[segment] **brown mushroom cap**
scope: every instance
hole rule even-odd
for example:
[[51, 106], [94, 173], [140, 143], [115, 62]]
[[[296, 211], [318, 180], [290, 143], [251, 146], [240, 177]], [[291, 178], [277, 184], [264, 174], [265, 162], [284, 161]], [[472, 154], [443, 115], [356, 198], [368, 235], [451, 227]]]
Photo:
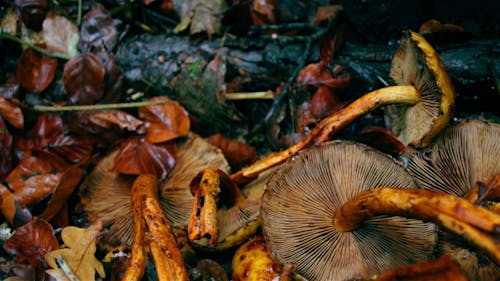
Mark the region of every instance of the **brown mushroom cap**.
[[335, 228], [333, 219], [337, 210], [349, 199], [361, 191], [381, 186], [391, 186], [401, 188], [416, 187], [411, 176], [389, 156], [363, 145], [349, 142], [333, 142], [303, 151], [276, 172], [268, 182], [268, 189], [263, 196], [261, 212], [262, 229], [270, 250], [281, 263], [296, 266], [297, 273], [310, 280], [341, 280], [370, 276], [403, 265], [426, 260], [429, 258], [437, 239], [435, 226], [418, 220], [381, 216], [370, 218], [353, 232], [338, 232]]
[[[467, 120], [445, 130], [436, 140], [434, 144], [425, 150], [415, 152], [410, 156], [408, 169], [419, 186], [426, 189], [436, 190], [462, 197], [468, 193], [478, 181], [487, 184], [492, 177], [500, 173], [500, 162], [498, 158], [500, 154], [500, 125], [486, 122], [481, 120]], [[439, 251], [449, 254], [458, 262], [471, 280], [493, 280], [493, 276], [497, 276], [499, 269], [486, 255], [473, 249], [464, 241], [447, 233], [441, 233], [439, 245]]]
[[407, 31], [403, 35], [400, 45], [393, 58], [390, 72], [390, 76], [397, 85], [412, 85], [420, 92], [421, 99], [416, 105], [395, 104], [386, 107], [386, 112], [391, 122], [391, 127], [397, 137], [406, 145], [410, 144], [421, 147], [428, 145], [431, 141], [446, 125], [451, 118], [456, 96], [453, 85], [438, 54], [421, 34]]
[[436, 190], [462, 197], [479, 181], [486, 184], [494, 176], [500, 173], [500, 125], [478, 120], [467, 120], [449, 128], [438, 137], [433, 145], [426, 150], [416, 151], [410, 156], [409, 161], [408, 170], [413, 176], [417, 184], [421, 187], [427, 189]]
[[[102, 221], [104, 225], [108, 227], [108, 232], [103, 236], [104, 247], [115, 246], [124, 244], [128, 246], [132, 244], [133, 224], [131, 213], [131, 188], [135, 177], [123, 175], [108, 171], [112, 168], [116, 151], [101, 160], [84, 182], [81, 187], [82, 204], [91, 221]], [[221, 151], [195, 134], [189, 134], [188, 138], [178, 145], [178, 152], [175, 166], [160, 187], [160, 202], [167, 218], [172, 226], [185, 226], [189, 218], [189, 214], [193, 198], [189, 190], [189, 182], [200, 170], [209, 167], [216, 167], [222, 170], [229, 171], [229, 166]]]

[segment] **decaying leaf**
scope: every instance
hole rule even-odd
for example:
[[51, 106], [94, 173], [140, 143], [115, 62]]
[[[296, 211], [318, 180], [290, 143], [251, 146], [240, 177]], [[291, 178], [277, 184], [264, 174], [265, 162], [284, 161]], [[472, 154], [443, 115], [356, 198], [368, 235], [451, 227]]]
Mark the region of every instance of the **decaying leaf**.
[[311, 100], [311, 112], [315, 118], [321, 118], [334, 112], [339, 110], [345, 103], [340, 101], [336, 93], [330, 87], [322, 86], [317, 89], [313, 96]]
[[0, 95], [0, 114], [5, 120], [6, 121], [13, 126], [18, 129], [22, 129], [24, 126], [24, 117], [22, 112], [20, 108], [12, 102]]
[[251, 12], [252, 22], [257, 25], [268, 25], [276, 23], [276, 18], [274, 12], [276, 5], [276, 0], [253, 0], [250, 12]]
[[4, 123], [2, 118], [0, 115], [0, 152], [2, 156], [0, 159], [0, 180], [3, 180], [6, 175], [11, 171], [12, 167], [12, 145], [13, 139], [7, 128]]
[[159, 143], [172, 140], [176, 138], [186, 136], [190, 130], [190, 120], [187, 111], [177, 102], [164, 97], [159, 96], [150, 99], [150, 101], [160, 101], [167, 100], [165, 104], [142, 107], [139, 110], [139, 115], [143, 120], [149, 122], [146, 126], [146, 139], [153, 143]]
[[297, 82], [302, 85], [325, 86], [333, 88], [343, 88], [348, 86], [349, 84], [350, 77], [348, 73], [345, 73], [337, 76], [333, 76], [339, 74], [342, 70], [342, 66], [335, 66], [331, 72], [328, 68], [324, 66], [322, 62], [310, 64], [303, 68], [299, 73], [297, 77]]
[[118, 37], [118, 33], [115, 24], [111, 15], [101, 4], [95, 2], [91, 4], [91, 10], [84, 15], [81, 27], [81, 41], [94, 46], [102, 46], [106, 48], [104, 49], [110, 50], [112, 49]]
[[13, 222], [16, 211], [15, 202], [12, 192], [6, 187], [2, 184], [0, 184], [0, 208], [3, 215], [7, 220], [8, 221], [12, 223]]
[[67, 202], [67, 200], [74, 190], [78, 184], [80, 180], [83, 175], [84, 170], [77, 166], [72, 166], [62, 173], [62, 175], [51, 197], [49, 202], [47, 203], [47, 207], [41, 217], [46, 220], [50, 220], [56, 216], [63, 208]]
[[227, 9], [227, 5], [225, 0], [195, 0], [183, 1], [175, 0], [174, 5], [175, 9], [181, 18], [181, 22], [175, 27], [174, 32], [178, 33], [184, 31], [190, 26], [190, 34], [194, 34], [202, 32], [206, 32], [210, 36], [220, 32], [222, 16]]
[[26, 155], [7, 177], [5, 181], [6, 181], [13, 192], [16, 203], [22, 205], [30, 205], [38, 202], [48, 196], [54, 189], [59, 181], [62, 172], [68, 164], [62, 165], [60, 164], [65, 162], [61, 159], [57, 159], [55, 155], [42, 154], [37, 156], [30, 154]]
[[95, 55], [91, 53], [86, 53], [74, 57], [64, 65], [63, 77], [64, 87], [69, 96], [69, 101], [73, 104], [93, 104], [103, 97], [104, 89], [104, 83], [105, 69], [100, 59]]
[[46, 56], [28, 47], [23, 53], [18, 63], [16, 76], [21, 86], [32, 93], [39, 93], [46, 89], [52, 82], [54, 78], [58, 62], [57, 59]]
[[95, 275], [96, 271], [103, 279], [105, 276], [104, 267], [100, 261], [95, 258], [96, 244], [97, 237], [102, 227], [101, 223], [89, 226], [89, 228], [80, 228], [72, 226], [65, 227], [62, 231], [61, 236], [66, 248], [57, 249], [46, 254], [45, 259], [48, 265], [53, 268], [46, 271], [51, 275], [61, 276], [61, 271], [56, 262], [56, 258], [63, 256], [73, 273], [81, 280], [86, 280], [91, 281], [95, 280]]
[[175, 164], [175, 144], [154, 144], [142, 137], [134, 137], [123, 141], [114, 162], [114, 166], [112, 171], [130, 175], [153, 174], [160, 178], [164, 178]]
[[47, 268], [47, 264], [44, 259], [44, 256], [49, 252], [58, 249], [58, 242], [53, 233], [52, 226], [44, 220], [39, 218], [35, 218], [30, 222], [22, 226], [17, 228], [15, 234], [4, 243], [4, 248], [10, 255], [15, 255], [18, 263], [27, 263], [36, 268], [41, 269]]
[[79, 31], [77, 26], [75, 25], [65, 17], [57, 14], [53, 12], [49, 12], [46, 18], [43, 23], [43, 37], [46, 44], [48, 50], [58, 53], [68, 55], [66, 56], [72, 57], [78, 54], [77, 46], [79, 39]]
[[215, 134], [206, 139], [208, 142], [220, 148], [226, 158], [230, 164], [233, 170], [237, 170], [241, 167], [248, 164], [254, 162], [257, 158], [256, 152], [256, 148], [242, 142], [229, 139], [220, 134]]
[[38, 31], [42, 29], [42, 23], [45, 18], [47, 12], [49, 7], [49, 4], [47, 0], [16, 0], [15, 3], [16, 10], [20, 16], [24, 24], [28, 27], [34, 30]]

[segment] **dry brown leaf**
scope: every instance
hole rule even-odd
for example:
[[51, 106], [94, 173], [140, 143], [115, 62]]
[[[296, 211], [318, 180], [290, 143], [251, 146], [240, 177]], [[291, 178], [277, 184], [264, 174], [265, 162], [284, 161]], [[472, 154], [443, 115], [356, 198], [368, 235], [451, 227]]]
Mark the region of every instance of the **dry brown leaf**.
[[174, 5], [182, 21], [175, 27], [174, 32], [178, 33], [184, 31], [190, 26], [190, 34], [194, 34], [202, 32], [206, 32], [210, 36], [220, 32], [222, 17], [227, 8], [227, 4], [225, 0], [191, 0], [187, 1], [174, 1]]
[[64, 54], [70, 57], [76, 56], [78, 52], [77, 47], [79, 39], [79, 28], [75, 25], [65, 17], [57, 14], [53, 12], [49, 12], [43, 23], [43, 37], [48, 49], [49, 50], [57, 53]]
[[96, 271], [103, 279], [105, 276], [104, 267], [100, 261], [94, 256], [96, 249], [96, 243], [97, 237], [102, 227], [99, 223], [88, 228], [80, 228], [72, 226], [65, 227], [61, 232], [62, 239], [67, 248], [64, 248], [49, 252], [45, 255], [45, 259], [50, 267], [53, 267], [45, 272], [53, 276], [60, 276], [61, 270], [57, 265], [55, 258], [62, 255], [65, 259], [74, 274], [81, 280], [94, 281]]
[[0, 95], [0, 114], [7, 122], [13, 126], [18, 129], [23, 129], [24, 125], [24, 117], [22, 112], [20, 108], [16, 105], [7, 99]]

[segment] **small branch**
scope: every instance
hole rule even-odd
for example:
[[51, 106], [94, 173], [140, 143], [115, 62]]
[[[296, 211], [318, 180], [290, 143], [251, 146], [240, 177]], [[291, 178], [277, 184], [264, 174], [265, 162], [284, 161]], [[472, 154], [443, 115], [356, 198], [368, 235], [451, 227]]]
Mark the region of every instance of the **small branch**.
[[79, 279], [74, 273], [67, 262], [64, 256], [63, 255], [59, 255], [55, 257], [55, 260], [58, 266], [64, 273], [67, 278], [71, 281], [80, 281]]
[[70, 60], [71, 58], [70, 56], [63, 54], [50, 51], [47, 50], [34, 45], [35, 44], [28, 43], [17, 37], [9, 34], [8, 33], [0, 32], [0, 38], [3, 38], [11, 40], [21, 44], [21, 45], [26, 46], [34, 50], [43, 54], [44, 55], [52, 57], [66, 60]]
[[240, 100], [261, 99], [274, 99], [274, 95], [273, 91], [269, 90], [268, 91], [254, 92], [245, 92], [229, 93], [225, 93], [223, 97], [227, 100]]
[[97, 110], [116, 109], [131, 108], [149, 106], [158, 105], [166, 103], [168, 101], [152, 101], [150, 102], [142, 102], [120, 103], [107, 104], [87, 105], [61, 106], [51, 106], [37, 105], [32, 108], [36, 111], [45, 112], [51, 112], [74, 111], [82, 111]]

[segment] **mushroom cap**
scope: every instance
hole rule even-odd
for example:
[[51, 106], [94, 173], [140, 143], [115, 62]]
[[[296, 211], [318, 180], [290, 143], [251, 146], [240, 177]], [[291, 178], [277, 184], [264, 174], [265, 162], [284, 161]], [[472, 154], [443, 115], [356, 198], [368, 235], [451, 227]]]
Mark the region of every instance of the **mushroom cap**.
[[455, 103], [455, 91], [452, 83], [438, 54], [422, 35], [409, 31], [405, 31], [391, 64], [390, 76], [397, 85], [413, 85], [421, 95], [421, 101], [414, 105], [395, 104], [386, 107], [386, 113], [390, 120], [392, 129], [400, 141], [406, 145], [410, 144], [419, 147], [426, 147], [438, 133], [446, 126], [452, 115]]
[[495, 175], [500, 173], [500, 163], [499, 159], [500, 155], [500, 125], [480, 120], [467, 120], [446, 129], [429, 148], [413, 152], [409, 158], [408, 170], [413, 176], [419, 187], [427, 189], [436, 190], [462, 197], [474, 186], [478, 180], [486, 184]]
[[361, 278], [377, 274], [402, 265], [423, 261], [429, 258], [437, 239], [435, 225], [417, 220], [395, 217], [379, 216], [368, 219], [358, 228], [351, 232], [338, 232], [334, 225], [335, 212], [349, 199], [360, 192], [372, 188], [388, 186], [403, 188], [416, 187], [411, 176], [389, 156], [364, 145], [348, 142], [332, 142], [302, 151], [274, 174], [268, 182], [268, 189], [262, 198], [261, 217], [262, 229], [270, 250], [279, 262], [296, 266], [297, 273], [309, 280], [344, 280], [352, 278]]
[[[108, 231], [102, 238], [104, 248], [120, 245], [131, 246], [133, 239], [133, 220], [131, 214], [131, 188], [135, 177], [109, 171], [113, 166], [113, 162], [117, 152], [115, 151], [102, 159], [85, 180], [80, 189], [84, 210], [88, 215], [90, 222], [101, 221], [108, 227]], [[195, 134], [189, 134], [187, 138], [178, 145], [176, 164], [160, 187], [160, 202], [167, 218], [172, 226], [185, 226], [188, 220], [193, 197], [189, 190], [189, 182], [200, 170], [209, 167], [217, 167], [222, 170], [229, 171], [229, 166], [221, 151]]]

